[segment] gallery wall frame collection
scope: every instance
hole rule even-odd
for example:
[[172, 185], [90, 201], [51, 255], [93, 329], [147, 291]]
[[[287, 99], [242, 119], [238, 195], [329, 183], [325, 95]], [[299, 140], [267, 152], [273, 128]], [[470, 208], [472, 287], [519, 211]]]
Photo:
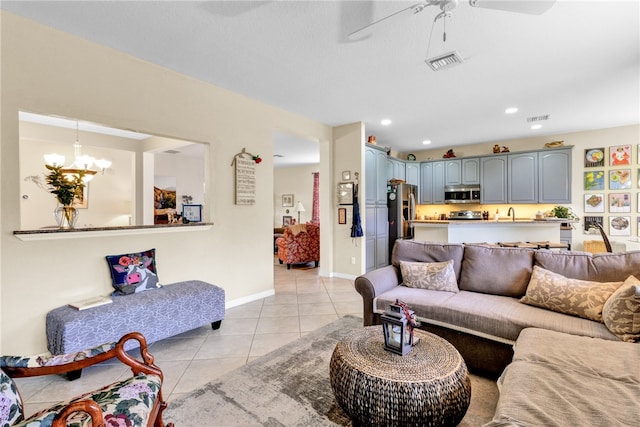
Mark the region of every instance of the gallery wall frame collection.
[[[585, 214], [602, 214], [604, 215], [585, 216], [584, 231], [588, 232], [591, 222], [597, 222], [608, 228], [610, 236], [632, 236], [631, 226], [636, 221], [636, 234], [640, 236], [640, 215], [631, 216], [633, 199], [635, 199], [636, 207], [635, 212], [640, 214], [640, 167], [632, 168], [633, 162], [633, 146], [629, 144], [614, 145], [606, 147], [585, 148], [584, 163], [583, 187], [585, 191], [583, 200]], [[636, 164], [640, 164], [640, 144], [636, 148]], [[634, 198], [631, 191], [634, 187], [637, 191]], [[605, 221], [604, 214], [610, 214]]]

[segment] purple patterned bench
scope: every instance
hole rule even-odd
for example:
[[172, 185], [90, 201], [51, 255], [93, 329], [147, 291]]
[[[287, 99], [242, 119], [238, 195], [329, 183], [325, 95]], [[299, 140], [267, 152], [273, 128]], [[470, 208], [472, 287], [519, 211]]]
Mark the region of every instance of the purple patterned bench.
[[[218, 329], [225, 315], [225, 291], [217, 286], [201, 281], [193, 280], [166, 285], [161, 288], [123, 296], [112, 296], [113, 303], [83, 310], [77, 310], [68, 306], [59, 307], [49, 312], [46, 317], [46, 330], [49, 352], [55, 355], [70, 353], [93, 347], [105, 342], [117, 341], [128, 332], [137, 331], [144, 335], [149, 344], [202, 326], [210, 323], [214, 329]], [[128, 349], [135, 348], [137, 341], [131, 340]]]

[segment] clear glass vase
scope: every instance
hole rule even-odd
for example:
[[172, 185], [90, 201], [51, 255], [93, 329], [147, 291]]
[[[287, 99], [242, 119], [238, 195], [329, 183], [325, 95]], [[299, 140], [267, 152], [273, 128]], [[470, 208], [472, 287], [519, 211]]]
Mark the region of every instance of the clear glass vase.
[[58, 224], [59, 228], [64, 229], [73, 229], [75, 225], [78, 215], [77, 209], [71, 206], [58, 206], [54, 211], [54, 215]]

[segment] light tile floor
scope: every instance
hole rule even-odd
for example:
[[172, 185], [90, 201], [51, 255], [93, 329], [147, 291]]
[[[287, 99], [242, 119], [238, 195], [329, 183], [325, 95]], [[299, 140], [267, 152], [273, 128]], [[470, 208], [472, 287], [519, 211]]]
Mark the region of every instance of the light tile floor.
[[[220, 329], [214, 332], [209, 325], [151, 344], [149, 349], [165, 376], [163, 391], [165, 399], [169, 402], [207, 383], [220, 376], [347, 314], [362, 317], [362, 301], [351, 280], [334, 278], [318, 277], [318, 268], [310, 268], [314, 265], [294, 266], [289, 271], [274, 258], [274, 279], [275, 295], [267, 298], [229, 309]], [[69, 381], [60, 376], [48, 376], [15, 380], [25, 403], [25, 413], [29, 415], [41, 409], [84, 392], [91, 391], [130, 375], [128, 368], [116, 361], [110, 361], [84, 370], [79, 380]]]

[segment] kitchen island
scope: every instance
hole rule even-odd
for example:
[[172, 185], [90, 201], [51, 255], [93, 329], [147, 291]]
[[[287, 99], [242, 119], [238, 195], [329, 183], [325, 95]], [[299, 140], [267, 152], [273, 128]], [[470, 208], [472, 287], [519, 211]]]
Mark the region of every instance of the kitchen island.
[[516, 242], [560, 242], [560, 227], [562, 222], [567, 222], [567, 220], [545, 220], [541, 221], [526, 219], [517, 220], [506, 219], [501, 221], [473, 220], [415, 220], [409, 222], [414, 229], [414, 240], [449, 243], [493, 243]]

